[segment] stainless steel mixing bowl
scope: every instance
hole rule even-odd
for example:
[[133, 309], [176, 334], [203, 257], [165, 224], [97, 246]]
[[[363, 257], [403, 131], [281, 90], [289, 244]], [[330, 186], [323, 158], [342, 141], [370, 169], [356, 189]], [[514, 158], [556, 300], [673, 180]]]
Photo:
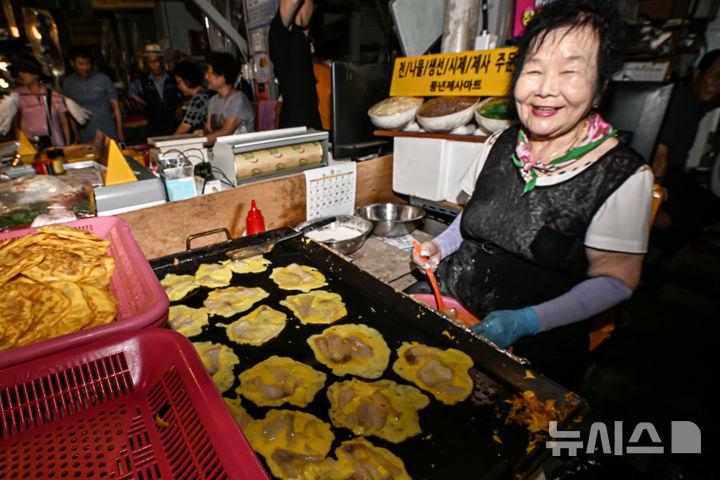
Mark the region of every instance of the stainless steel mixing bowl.
[[[340, 240], [315, 240], [343, 254], [348, 254], [357, 250], [363, 245], [373, 226], [372, 222], [360, 217], [352, 215], [335, 215], [337, 220], [313, 232], [325, 232], [330, 236], [332, 231], [340, 227], [344, 227], [358, 232], [357, 236], [348, 239]], [[296, 227], [298, 230], [304, 227], [323, 220], [328, 217], [321, 217], [304, 222]]]
[[355, 210], [357, 215], [372, 222], [374, 226], [372, 232], [377, 235], [389, 237], [404, 235], [413, 231], [417, 226], [420, 220], [425, 216], [425, 212], [422, 208], [411, 205], [396, 203], [378, 203], [359, 207]]

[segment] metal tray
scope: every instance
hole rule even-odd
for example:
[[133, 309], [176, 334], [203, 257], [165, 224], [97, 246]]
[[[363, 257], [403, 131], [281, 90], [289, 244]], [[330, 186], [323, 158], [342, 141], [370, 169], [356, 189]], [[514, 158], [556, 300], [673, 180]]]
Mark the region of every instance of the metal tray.
[[[351, 377], [336, 377], [323, 365], [316, 361], [306, 341], [307, 337], [325, 329], [329, 325], [302, 325], [289, 310], [279, 305], [279, 300], [300, 292], [280, 290], [269, 277], [272, 268], [296, 263], [314, 266], [326, 276], [328, 284], [324, 289], [339, 293], [347, 305], [348, 316], [336, 323], [363, 323], [379, 330], [393, 352], [387, 369], [382, 377], [406, 384], [410, 383], [395, 374], [390, 367], [397, 357], [396, 351], [403, 341], [415, 341], [442, 348], [454, 347], [473, 357], [475, 367], [469, 371], [475, 382], [475, 391], [468, 399], [453, 406], [444, 405], [426, 392], [431, 401], [429, 406], [419, 412], [422, 434], [397, 444], [369, 436], [371, 443], [387, 448], [401, 458], [413, 479], [450, 478], [527, 478], [549, 455], [543, 444], [528, 454], [526, 450], [529, 436], [525, 428], [503, 423], [508, 404], [502, 401], [520, 391], [533, 390], [541, 400], [553, 398], [564, 404], [567, 390], [534, 371], [535, 380], [527, 378], [528, 367], [506, 353], [498, 350], [460, 326], [375, 278], [316, 242], [296, 238], [277, 244], [271, 253], [265, 255], [272, 263], [266, 272], [251, 274], [234, 274], [231, 285], [260, 286], [271, 295], [261, 302], [288, 314], [288, 323], [279, 336], [259, 347], [237, 345], [227, 339], [224, 328], [214, 327], [214, 322], [229, 323], [238, 318], [211, 317], [209, 326], [190, 340], [222, 343], [233, 348], [240, 360], [235, 375], [273, 354], [291, 357], [328, 374], [326, 385], [305, 410], [329, 423], [326, 389], [331, 384]], [[192, 274], [201, 263], [211, 263], [226, 259], [224, 251], [258, 243], [290, 233], [290, 229], [284, 228], [244, 238], [232, 240], [193, 250], [187, 242], [189, 251], [152, 260], [150, 264], [160, 279], [168, 273]], [[201, 288], [179, 302], [195, 308], [201, 307], [209, 289]], [[263, 418], [269, 408], [257, 406], [243, 398], [243, 404], [253, 418]], [[561, 425], [584, 413], [588, 406], [579, 398]], [[354, 436], [348, 429], [333, 429], [336, 437], [331, 453], [339, 443]], [[224, 395], [234, 398], [238, 380]], [[497, 435], [503, 443], [495, 442], [493, 435]]]

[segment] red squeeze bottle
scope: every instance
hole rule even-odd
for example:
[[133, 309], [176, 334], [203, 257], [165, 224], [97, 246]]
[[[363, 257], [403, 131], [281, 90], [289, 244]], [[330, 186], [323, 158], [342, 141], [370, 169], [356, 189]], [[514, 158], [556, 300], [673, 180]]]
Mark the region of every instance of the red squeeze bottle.
[[251, 207], [248, 213], [246, 220], [246, 234], [251, 235], [256, 233], [263, 232], [266, 230], [264, 223], [264, 220], [260, 211], [256, 206], [255, 200], [251, 200]]

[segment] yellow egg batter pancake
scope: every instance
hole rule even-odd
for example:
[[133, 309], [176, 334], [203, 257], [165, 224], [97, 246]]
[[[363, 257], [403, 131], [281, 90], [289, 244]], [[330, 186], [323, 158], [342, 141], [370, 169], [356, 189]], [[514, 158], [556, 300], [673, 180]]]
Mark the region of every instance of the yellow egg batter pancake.
[[305, 292], [327, 285], [326, 280], [323, 274], [313, 267], [293, 263], [285, 267], [278, 267], [273, 269], [270, 278], [277, 284], [279, 288], [286, 290], [299, 290]]
[[277, 478], [299, 480], [317, 480], [315, 470], [310, 467], [322, 462], [329, 451], [334, 438], [330, 425], [310, 414], [298, 411], [273, 409], [269, 411], [264, 419], [251, 421], [243, 431], [253, 449], [258, 453], [263, 456], [272, 474]]
[[347, 374], [373, 379], [379, 378], [388, 366], [390, 350], [379, 331], [362, 324], [343, 324], [329, 327], [320, 334], [310, 336], [307, 341], [314, 353], [317, 360], [331, 369], [336, 376], [343, 376]]
[[116, 301], [108, 287], [115, 268], [115, 260], [107, 254], [110, 241], [101, 239], [91, 232], [58, 225], [38, 228], [38, 232], [0, 242], [0, 350], [22, 346], [111, 322], [116, 316]]
[[241, 395], [259, 406], [280, 406], [286, 402], [301, 407], [307, 406], [314, 398], [316, 394], [324, 385], [326, 378], [326, 374], [315, 370], [303, 363], [296, 361], [291, 358], [274, 355], [239, 374], [240, 385], [235, 391]]
[[220, 392], [224, 392], [230, 388], [234, 382], [234, 368], [239, 362], [237, 355], [227, 346], [210, 342], [193, 342], [193, 345], [198, 353], [205, 367], [210, 374], [215, 385]]
[[467, 371], [474, 365], [471, 357], [461, 351], [451, 348], [444, 350], [414, 342], [410, 343], [404, 342], [398, 350], [398, 358], [393, 365], [393, 370], [400, 376], [434, 395], [437, 399], [446, 404], [452, 405], [467, 398], [473, 390], [473, 382]]
[[387, 449], [375, 446], [364, 438], [355, 438], [341, 443], [335, 451], [336, 460], [329, 458], [323, 462], [323, 467], [319, 468], [318, 479], [327, 480], [412, 480], [406, 470], [402, 460]]
[[200, 287], [200, 286], [196, 281], [194, 275], [180, 275], [168, 273], [160, 282], [169, 298], [170, 302], [181, 300], [190, 292]]
[[50, 282], [51, 286], [60, 290], [70, 301], [70, 306], [67, 311], [60, 320], [51, 330], [46, 333], [49, 338], [74, 332], [84, 328], [90, 324], [95, 317], [90, 305], [83, 292], [83, 290], [78, 284], [70, 282]]
[[218, 315], [226, 317], [230, 317], [237, 313], [243, 312], [251, 308], [253, 304], [269, 296], [267, 292], [260, 288], [238, 286], [221, 289], [217, 289], [210, 292], [204, 301], [204, 305], [210, 315]]
[[23, 282], [19, 282], [15, 280], [8, 283], [0, 289], [0, 319], [4, 319], [0, 324], [4, 328], [4, 333], [0, 338], [0, 351], [6, 350], [15, 346], [16, 342], [20, 337], [32, 324], [34, 320], [33, 304], [31, 299], [24, 295], [27, 291]]
[[170, 328], [187, 337], [191, 337], [200, 334], [203, 326], [208, 325], [208, 315], [207, 311], [204, 307], [198, 308], [193, 308], [183, 305], [173, 305], [169, 307], [168, 323]]
[[243, 431], [247, 425], [253, 420], [242, 405], [240, 397], [232, 399], [226, 397], [222, 397], [231, 412], [236, 422]]
[[246, 273], [257, 273], [264, 272], [267, 268], [272, 263], [261, 255], [255, 255], [247, 258], [231, 260], [226, 260], [220, 263], [228, 266], [233, 272], [241, 274]]
[[250, 313], [230, 324], [215, 324], [218, 326], [226, 328], [226, 333], [229, 340], [241, 344], [246, 344], [255, 346], [259, 346], [279, 335], [284, 328], [286, 324], [287, 315], [266, 305], [261, 305]]
[[369, 383], [355, 379], [332, 384], [328, 389], [327, 396], [331, 404], [329, 415], [333, 425], [350, 429], [354, 434], [364, 436], [374, 435], [394, 443], [400, 442], [421, 432], [418, 411], [429, 404], [429, 398], [413, 386], [399, 384], [390, 380], [381, 380]]
[[279, 303], [292, 311], [302, 324], [330, 324], [346, 316], [347, 310], [343, 301], [339, 294], [322, 290], [318, 290], [309, 293], [294, 295], [287, 297]]
[[232, 278], [233, 273], [229, 266], [217, 263], [213, 264], [201, 264], [198, 268], [195, 274], [195, 279], [198, 284], [210, 288], [223, 287], [229, 285]]
[[114, 320], [117, 312], [116, 306], [118, 302], [109, 290], [86, 284], [80, 284], [84, 295], [95, 315], [95, 317], [85, 328], [93, 327], [108, 324]]

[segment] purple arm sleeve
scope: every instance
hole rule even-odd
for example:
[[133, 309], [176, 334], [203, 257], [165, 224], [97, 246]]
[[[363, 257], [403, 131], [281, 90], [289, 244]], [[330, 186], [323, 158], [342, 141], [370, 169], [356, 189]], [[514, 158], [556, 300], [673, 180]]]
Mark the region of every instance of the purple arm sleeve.
[[606, 310], [629, 298], [633, 291], [617, 278], [608, 276], [600, 276], [588, 279], [580, 283], [564, 294], [546, 302], [531, 307], [537, 313], [539, 320], [539, 331], [541, 332], [583, 320]]
[[462, 211], [449, 226], [446, 230], [432, 240], [440, 247], [441, 253], [441, 257], [444, 258], [453, 253], [458, 249], [462, 241], [462, 236], [460, 230], [460, 226]]

